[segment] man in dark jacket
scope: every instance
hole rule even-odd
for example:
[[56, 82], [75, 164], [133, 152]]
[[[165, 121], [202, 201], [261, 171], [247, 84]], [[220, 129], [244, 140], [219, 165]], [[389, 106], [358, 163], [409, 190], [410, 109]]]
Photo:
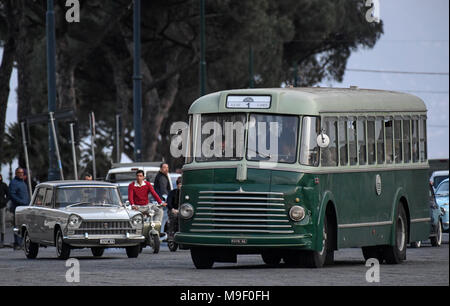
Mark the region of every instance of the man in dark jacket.
[[173, 239], [174, 234], [178, 231], [178, 219], [179, 207], [180, 193], [182, 185], [182, 178], [180, 177], [179, 176], [176, 182], [177, 184], [177, 189], [175, 189], [169, 192], [169, 195], [167, 201], [168, 206], [167, 207], [168, 211], [169, 223], [169, 231], [168, 240]]
[[154, 186], [153, 186], [157, 194], [158, 194], [161, 199], [164, 195], [168, 196], [168, 195], [171, 190], [170, 183], [168, 175], [169, 175], [169, 167], [167, 163], [162, 163], [160, 167], [160, 171], [159, 172], [156, 176], [154, 182]]
[[3, 182], [3, 178], [1, 174], [0, 175], [0, 248], [4, 248], [4, 237], [6, 229], [6, 206], [9, 199], [9, 192], [7, 184]]
[[[15, 174], [15, 178], [11, 182], [9, 186], [9, 194], [12, 202], [12, 206], [11, 210], [14, 215], [13, 219], [14, 221], [14, 227], [15, 225], [15, 211], [18, 206], [25, 206], [29, 205], [30, 199], [27, 186], [23, 179], [24, 177], [24, 170], [21, 168], [17, 168]], [[22, 241], [21, 237], [14, 235], [14, 249], [16, 250], [21, 249]]]

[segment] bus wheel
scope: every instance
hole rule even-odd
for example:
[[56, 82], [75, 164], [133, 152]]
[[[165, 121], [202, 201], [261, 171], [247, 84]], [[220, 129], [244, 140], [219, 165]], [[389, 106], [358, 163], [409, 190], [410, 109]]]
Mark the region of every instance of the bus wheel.
[[196, 248], [191, 248], [191, 257], [195, 267], [198, 269], [211, 269], [214, 263], [214, 258], [210, 255], [206, 249]]
[[398, 264], [402, 262], [402, 261], [406, 259], [406, 253], [408, 237], [408, 231], [407, 220], [405, 212], [402, 206], [403, 205], [399, 205], [398, 211], [398, 215], [395, 224], [395, 238], [394, 245], [386, 246], [385, 249], [384, 256], [388, 264]]
[[364, 258], [366, 261], [371, 258], [374, 258], [378, 260], [380, 264], [382, 264], [384, 260], [384, 248], [380, 246], [370, 246], [368, 247], [362, 247], [362, 250]]
[[334, 253], [332, 243], [331, 241], [332, 239], [329, 231], [330, 225], [328, 221], [328, 218], [325, 214], [323, 232], [322, 251], [306, 251], [303, 256], [304, 260], [304, 265], [309, 268], [320, 268], [327, 264], [332, 264], [334, 261]]
[[277, 254], [273, 252], [263, 252], [261, 255], [264, 262], [266, 264], [270, 266], [276, 266], [280, 264], [281, 260], [281, 255]]

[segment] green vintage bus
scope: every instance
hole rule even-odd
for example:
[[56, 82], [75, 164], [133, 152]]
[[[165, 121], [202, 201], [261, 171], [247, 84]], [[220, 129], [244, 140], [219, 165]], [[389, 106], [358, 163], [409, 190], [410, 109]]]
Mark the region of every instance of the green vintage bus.
[[[193, 103], [189, 111], [188, 151], [183, 173], [180, 213], [180, 230], [174, 238], [184, 249], [190, 249], [193, 262], [197, 268], [211, 268], [215, 262], [236, 262], [238, 254], [260, 254], [267, 265], [277, 265], [283, 260], [287, 265], [317, 267], [333, 263], [335, 249], [361, 247], [365, 259], [376, 258], [381, 262], [396, 264], [406, 259], [407, 242], [426, 240], [430, 232], [430, 214], [428, 204], [428, 172], [426, 126], [427, 110], [422, 100], [412, 95], [396, 92], [360, 89], [353, 87], [348, 89], [322, 88], [249, 89], [218, 92], [202, 97]], [[263, 150], [272, 146], [275, 154]]]

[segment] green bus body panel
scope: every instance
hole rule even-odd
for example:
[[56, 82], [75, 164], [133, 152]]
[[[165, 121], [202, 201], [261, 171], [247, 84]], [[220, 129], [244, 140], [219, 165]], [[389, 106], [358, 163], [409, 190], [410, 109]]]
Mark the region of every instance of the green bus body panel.
[[[322, 230], [325, 211], [328, 204], [333, 205], [337, 218], [337, 241], [338, 248], [393, 244], [393, 229], [399, 203], [403, 200], [411, 220], [429, 218], [427, 169], [397, 170], [316, 174], [310, 174], [299, 172], [248, 168], [246, 181], [242, 182], [236, 181], [236, 167], [210, 169], [188, 170], [183, 173], [182, 203], [188, 202], [193, 205], [196, 212], [199, 191], [236, 191], [241, 188], [245, 191], [268, 192], [279, 192], [284, 193], [285, 213], [294, 230], [294, 234], [267, 234], [251, 233], [223, 234], [203, 232], [199, 233], [189, 232], [194, 219], [180, 221], [180, 232], [176, 236], [176, 241], [186, 246], [222, 246], [236, 248], [249, 248], [254, 247], [263, 248], [280, 247], [318, 250], [322, 248]], [[426, 240], [430, 232], [430, 221], [410, 223], [410, 241]], [[289, 208], [294, 205], [301, 205], [307, 210], [307, 217], [299, 222], [293, 222], [288, 217]], [[381, 176], [381, 195], [376, 194], [376, 174]], [[245, 245], [233, 245], [230, 240], [240, 238], [248, 240]], [[366, 223], [383, 223], [368, 226]], [[189, 201], [185, 200], [185, 195], [189, 195]], [[294, 202], [296, 198], [300, 199], [299, 203]], [[357, 226], [364, 223], [366, 226]], [[319, 183], [314, 183], [317, 178]]]

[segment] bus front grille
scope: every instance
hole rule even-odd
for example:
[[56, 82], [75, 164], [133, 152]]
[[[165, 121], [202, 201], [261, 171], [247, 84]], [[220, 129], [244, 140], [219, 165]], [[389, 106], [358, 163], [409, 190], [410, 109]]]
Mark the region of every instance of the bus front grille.
[[287, 217], [288, 216], [284, 202], [283, 193], [269, 192], [251, 192], [243, 191], [242, 188], [237, 191], [200, 191], [196, 215], [193, 221], [191, 232], [208, 232], [212, 233], [249, 234], [253, 233], [288, 234], [294, 233]]

